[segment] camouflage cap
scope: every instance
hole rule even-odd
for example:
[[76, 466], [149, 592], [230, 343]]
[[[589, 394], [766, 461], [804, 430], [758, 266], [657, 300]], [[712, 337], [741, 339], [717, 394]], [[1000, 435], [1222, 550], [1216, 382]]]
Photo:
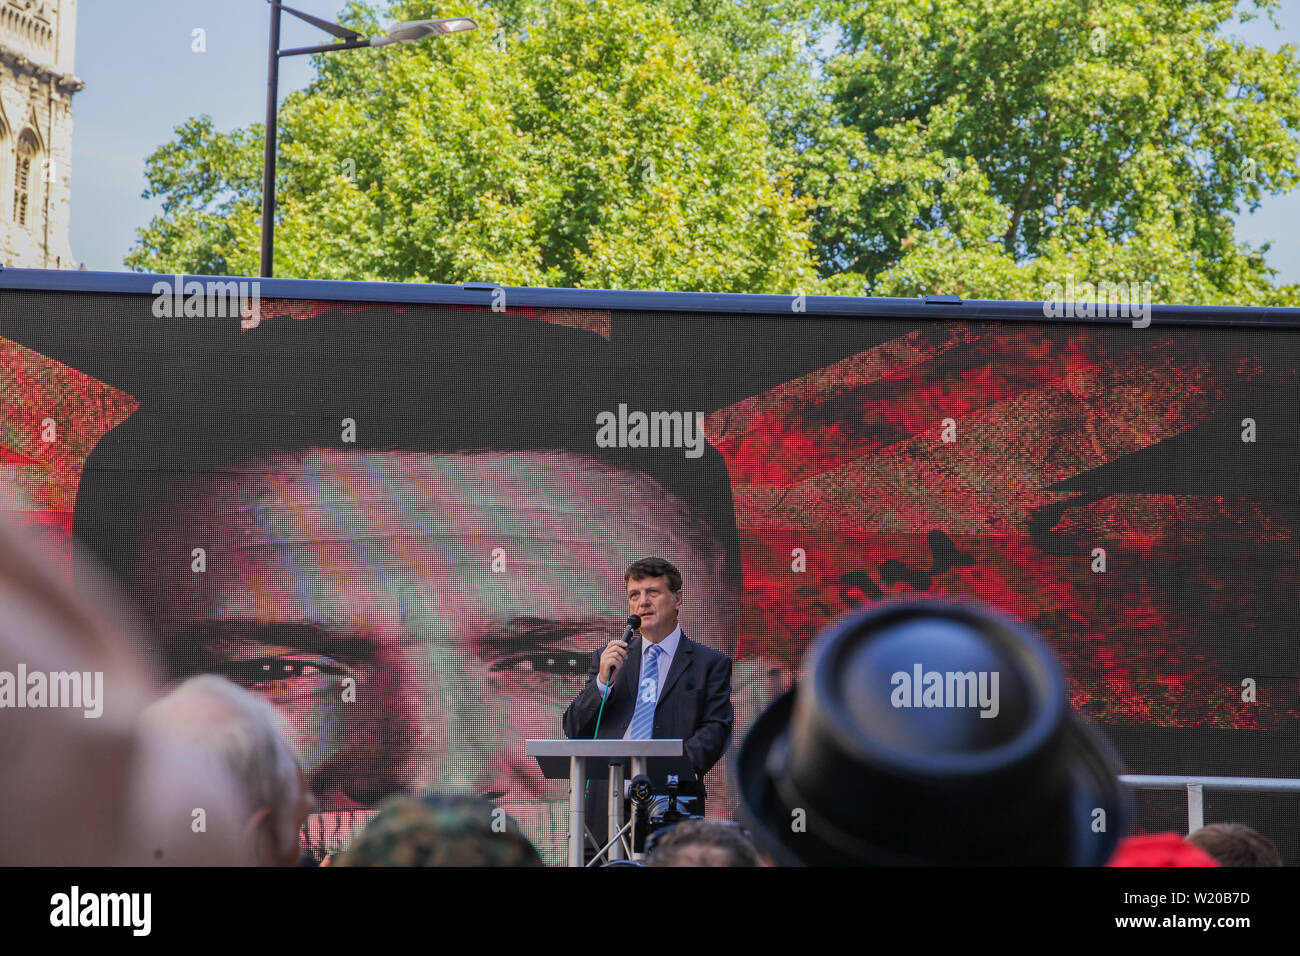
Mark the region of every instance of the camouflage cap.
[[543, 866], [539, 853], [521, 831], [516, 821], [503, 809], [480, 797], [456, 794], [434, 794], [422, 797], [399, 796], [390, 798], [381, 805], [378, 813], [357, 836], [335, 865], [346, 866], [438, 867], [447, 866]]

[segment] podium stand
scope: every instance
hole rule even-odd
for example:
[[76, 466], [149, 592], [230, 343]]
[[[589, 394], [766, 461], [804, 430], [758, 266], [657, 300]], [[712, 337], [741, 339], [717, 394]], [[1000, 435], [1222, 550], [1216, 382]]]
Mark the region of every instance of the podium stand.
[[[622, 827], [624, 760], [630, 760], [632, 777], [646, 773], [648, 758], [680, 758], [684, 752], [682, 739], [603, 740], [531, 739], [525, 741], [525, 754], [536, 759], [545, 777], [549, 779], [570, 779], [569, 831], [569, 866], [583, 867], [585, 827], [584, 785], [587, 778], [599, 779], [609, 777], [608, 809], [609, 835], [616, 834]], [[610, 859], [621, 859], [621, 843], [616, 840], [610, 850]]]

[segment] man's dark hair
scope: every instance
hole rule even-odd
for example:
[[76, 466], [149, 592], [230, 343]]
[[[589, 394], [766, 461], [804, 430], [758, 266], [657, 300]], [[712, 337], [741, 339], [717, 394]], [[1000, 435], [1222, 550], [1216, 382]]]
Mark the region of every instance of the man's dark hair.
[[1202, 827], [1184, 839], [1210, 855], [1223, 867], [1270, 867], [1282, 865], [1280, 855], [1274, 844], [1261, 834], [1246, 824], [1222, 823]]
[[760, 865], [760, 856], [754, 844], [739, 826], [715, 821], [697, 820], [685, 820], [660, 833], [648, 857], [648, 866], [673, 866], [692, 865], [683, 861], [682, 851], [688, 848], [702, 848], [721, 851], [726, 861], [723, 865], [731, 867], [755, 867]]
[[[148, 543], [151, 520], [175, 511], [186, 486], [274, 455], [308, 449], [465, 453], [499, 451], [560, 451], [588, 457], [605, 466], [647, 476], [687, 507], [705, 550], [719, 550], [725, 585], [734, 593], [741, 587], [740, 552], [729, 478], [722, 456], [710, 446], [695, 460], [672, 448], [601, 448], [596, 443], [596, 415], [639, 393], [636, 375], [610, 344], [596, 334], [510, 314], [422, 307], [376, 311], [342, 307], [308, 319], [276, 318], [242, 334], [234, 324], [221, 334], [198, 321], [187, 343], [151, 354], [133, 389], [142, 407], [104, 437], [89, 456], [78, 488], [73, 531], [94, 555], [125, 579]], [[352, 441], [341, 439], [347, 419], [355, 423]]]
[[629, 566], [624, 575], [625, 582], [632, 581], [638, 581], [648, 578], [655, 578], [666, 577], [670, 591], [674, 594], [680, 592], [683, 584], [683, 578], [678, 568], [670, 562], [664, 559], [656, 557], [649, 557], [635, 562]]

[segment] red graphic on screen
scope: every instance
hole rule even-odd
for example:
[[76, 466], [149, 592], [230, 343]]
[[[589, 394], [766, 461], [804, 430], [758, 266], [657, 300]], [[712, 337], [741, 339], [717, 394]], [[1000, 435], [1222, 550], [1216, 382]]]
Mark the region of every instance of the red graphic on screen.
[[0, 478], [27, 503], [8, 512], [13, 519], [62, 536], [71, 535], [76, 488], [87, 456], [103, 435], [126, 418], [138, 406], [132, 398], [54, 360], [9, 341], [0, 338], [0, 393], [6, 397], [0, 417]]
[[[1248, 704], [1239, 694], [1241, 674], [1271, 673], [1295, 658], [1273, 655], [1231, 674], [1208, 651], [1229, 636], [1240, 649], [1296, 616], [1284, 597], [1300, 586], [1300, 549], [1271, 504], [1209, 496], [1112, 494], [1092, 502], [1050, 486], [1169, 439], [1213, 416], [1231, 389], [1242, 389], [1264, 374], [1261, 361], [1240, 361], [1233, 381], [1222, 380], [1188, 331], [1141, 338], [1111, 352], [1078, 330], [944, 324], [918, 331], [715, 413], [708, 420], [710, 438], [728, 459], [745, 553], [749, 652], [795, 664], [815, 634], [830, 618], [874, 600], [920, 592], [977, 598], [1010, 610], [1045, 634], [1068, 670], [1073, 705], [1102, 722], [1262, 728], [1297, 715], [1292, 705], [1280, 707], [1265, 693]], [[1264, 580], [1258, 567], [1187, 563], [1186, 544], [1218, 536], [1225, 552], [1272, 552]], [[1032, 530], [1055, 507], [1061, 515], [1049, 533], [1074, 542], [1069, 554], [1048, 554]], [[1199, 601], [1191, 607], [1170, 595], [1160, 572], [1173, 565]], [[1094, 570], [1093, 547], [1104, 549], [1105, 571]], [[791, 571], [801, 551], [808, 569]]]

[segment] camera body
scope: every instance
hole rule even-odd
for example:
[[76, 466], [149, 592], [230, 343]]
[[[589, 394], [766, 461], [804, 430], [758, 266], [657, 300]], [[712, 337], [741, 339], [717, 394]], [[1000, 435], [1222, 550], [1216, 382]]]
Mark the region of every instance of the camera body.
[[666, 779], [666, 794], [654, 794], [652, 783], [648, 777], [640, 775], [633, 779], [631, 786], [631, 796], [633, 821], [632, 844], [634, 852], [642, 853], [653, 846], [655, 834], [684, 820], [703, 819], [703, 800], [699, 796], [679, 794], [679, 775], [669, 774]]

